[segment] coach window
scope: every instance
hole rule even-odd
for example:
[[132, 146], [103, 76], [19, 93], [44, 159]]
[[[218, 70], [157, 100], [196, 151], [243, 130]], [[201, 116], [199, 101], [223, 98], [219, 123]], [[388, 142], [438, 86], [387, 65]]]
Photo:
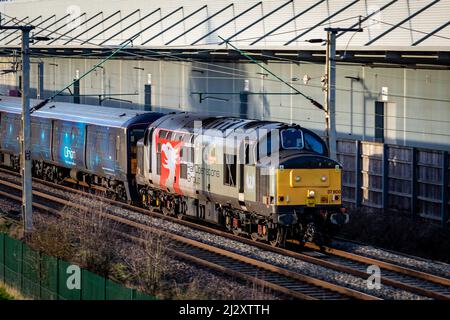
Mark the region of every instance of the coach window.
[[160, 141], [157, 146], [156, 155], [156, 165], [157, 175], [160, 175], [161, 173], [161, 157], [162, 145]]
[[166, 140], [172, 140], [172, 138], [174, 134], [173, 132], [169, 131], [166, 136]]
[[181, 161], [180, 166], [180, 178], [183, 179], [187, 179], [187, 159], [186, 159], [188, 156], [188, 148], [186, 147], [181, 147], [180, 152], [180, 157]]
[[306, 132], [304, 132], [305, 147], [306, 149], [322, 155], [324, 154], [324, 146], [322, 141], [310, 134]]
[[256, 150], [257, 154], [256, 161], [258, 161], [263, 158], [266, 157], [270, 157], [272, 153], [272, 133], [269, 131], [266, 136], [262, 137], [256, 146]]
[[130, 131], [130, 135], [131, 163], [131, 171], [134, 175], [135, 174], [137, 169], [137, 142], [144, 137], [145, 129], [133, 129]]
[[147, 142], [149, 153], [149, 171], [151, 174], [152, 170], [152, 163], [153, 159], [152, 154], [152, 147], [153, 143], [152, 139], [154, 130], [155, 129], [151, 128], [148, 133], [147, 138]]
[[236, 155], [224, 154], [224, 184], [230, 186], [234, 187], [236, 186], [237, 166], [237, 157]]
[[159, 138], [162, 139], [166, 139], [166, 137], [168, 132], [164, 130], [161, 130], [159, 133]]

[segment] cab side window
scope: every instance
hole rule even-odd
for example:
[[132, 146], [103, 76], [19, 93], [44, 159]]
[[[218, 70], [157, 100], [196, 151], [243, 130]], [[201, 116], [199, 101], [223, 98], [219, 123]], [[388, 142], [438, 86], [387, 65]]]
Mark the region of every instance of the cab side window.
[[322, 155], [326, 154], [325, 153], [325, 150], [323, 142], [316, 137], [310, 134], [311, 133], [304, 132], [305, 147], [306, 149]]

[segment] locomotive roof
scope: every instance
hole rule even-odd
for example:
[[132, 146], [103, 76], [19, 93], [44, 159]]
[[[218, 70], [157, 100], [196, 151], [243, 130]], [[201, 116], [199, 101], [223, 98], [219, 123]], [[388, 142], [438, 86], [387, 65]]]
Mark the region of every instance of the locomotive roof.
[[[93, 124], [111, 127], [127, 127], [130, 120], [138, 116], [149, 112], [140, 111], [127, 109], [113, 108], [101, 106], [67, 103], [63, 102], [49, 102], [44, 107], [33, 113], [33, 116], [44, 118], [57, 119], [67, 121], [82, 123]], [[0, 111], [18, 114], [22, 112], [21, 98], [1, 96], [0, 99]], [[41, 101], [32, 99], [30, 102], [30, 106], [34, 106]]]
[[201, 121], [203, 130], [215, 129], [216, 130], [226, 132], [227, 130], [242, 129], [261, 129], [259, 128], [272, 129], [281, 128], [286, 126], [289, 124], [273, 121], [267, 121], [244, 119], [233, 117], [203, 115], [198, 113], [186, 113], [182, 112], [180, 113], [172, 113], [158, 119], [153, 125], [161, 129], [172, 130], [178, 130], [183, 129], [193, 133], [194, 125], [194, 121]]

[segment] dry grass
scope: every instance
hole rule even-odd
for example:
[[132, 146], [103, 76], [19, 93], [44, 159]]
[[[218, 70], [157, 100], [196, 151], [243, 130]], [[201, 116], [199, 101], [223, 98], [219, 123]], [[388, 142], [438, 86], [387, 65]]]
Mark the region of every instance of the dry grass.
[[[198, 300], [217, 299], [266, 299], [271, 297], [264, 288], [250, 284], [237, 286], [235, 282], [223, 278], [223, 275], [212, 273], [208, 270], [201, 270], [168, 256], [167, 249], [170, 244], [160, 233], [143, 233], [137, 234], [132, 231], [127, 232], [144, 240], [140, 245], [116, 235], [121, 227], [102, 217], [106, 205], [102, 204], [94, 206], [89, 206], [84, 210], [75, 210], [69, 205], [61, 213], [61, 217], [39, 214], [34, 214], [34, 232], [27, 243], [34, 249], [75, 264], [90, 271], [101, 275], [160, 299], [175, 299], [179, 300], [190, 299]], [[80, 199], [75, 201], [86, 206], [86, 199]], [[39, 265], [40, 261], [30, 261], [29, 263]]]
[[86, 268], [95, 273], [105, 276], [109, 275], [113, 267], [118, 243], [115, 233], [117, 226], [109, 220], [103, 217], [102, 214], [105, 210], [104, 206], [87, 206], [84, 204], [86, 210], [75, 210], [71, 206], [67, 206], [61, 213], [61, 217], [56, 217], [44, 215], [35, 215], [34, 222], [34, 232], [28, 244], [34, 249], [55, 257], [78, 264], [82, 267]]
[[0, 282], [0, 300], [30, 300], [29, 298], [25, 297], [17, 290], [8, 286], [2, 282]]

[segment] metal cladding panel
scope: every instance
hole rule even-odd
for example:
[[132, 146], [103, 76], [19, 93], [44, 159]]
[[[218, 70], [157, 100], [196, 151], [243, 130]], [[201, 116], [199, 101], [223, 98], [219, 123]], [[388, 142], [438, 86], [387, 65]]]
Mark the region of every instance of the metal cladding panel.
[[[249, 25], [254, 22], [258, 19], [262, 17], [263, 13], [263, 4], [258, 5], [249, 11], [248, 14], [245, 14], [237, 18], [231, 23], [222, 32], [222, 29], [217, 32], [218, 37], [219, 35], [223, 38], [227, 38], [231, 36], [237, 32], [245, 28]], [[249, 1], [239, 1], [234, 4], [236, 14], [242, 12], [248, 9], [258, 3], [257, 1], [253, 2]], [[232, 40], [241, 39], [248, 36], [253, 37], [257, 34], [251, 32], [251, 30], [247, 30], [239, 35], [240, 36]], [[217, 37], [216, 41], [216, 42], [220, 43], [222, 41]]]
[[[421, 0], [413, 1], [401, 0], [390, 7], [388, 11], [381, 15], [381, 19], [379, 21], [379, 26], [375, 25], [370, 30], [370, 41], [381, 35], [385, 32], [390, 30], [394, 26], [402, 20], [406, 19], [419, 10], [433, 1], [431, 0]], [[418, 35], [418, 33], [411, 30], [413, 27], [415, 20], [421, 16], [431, 18], [425, 13], [429, 10], [434, 10], [433, 6], [425, 11], [391, 31], [375, 42], [372, 45], [394, 46], [402, 42], [413, 43]], [[419, 30], [423, 29], [420, 25]]]
[[[176, 76], [178, 77], [173, 77], [174, 74], [177, 74], [178, 70], [178, 65], [173, 64], [166, 66], [166, 67], [161, 75], [161, 79], [160, 80], [162, 85], [162, 89], [159, 93], [159, 97], [160, 101], [164, 101], [164, 105], [161, 105], [161, 107], [176, 108], [181, 108], [180, 97], [182, 90], [182, 77]], [[173, 93], [174, 92], [177, 94], [173, 95]]]
[[[290, 19], [296, 13], [295, 2], [294, 1], [261, 21], [250, 29], [249, 32], [244, 32], [237, 37], [237, 39], [243, 40], [238, 43], [246, 43], [250, 44], [264, 34], [261, 33], [267, 33], [277, 28], [282, 24]], [[296, 34], [294, 33], [287, 33], [283, 39], [282, 32], [296, 30], [296, 25], [294, 21], [277, 30], [271, 35], [263, 39], [255, 45], [260, 46], [265, 46], [282, 45], [284, 41], [288, 41], [289, 36]], [[265, 15], [279, 7], [284, 2], [273, 1], [271, 2], [264, 3], [263, 8], [263, 14]], [[316, 1], [317, 0], [304, 0], [305, 6]]]
[[[188, 15], [193, 11], [195, 11], [202, 6], [196, 6], [192, 8], [194, 6], [188, 7], [187, 6], [182, 9], [176, 12], [168, 18], [163, 20], [159, 25], [154, 28], [148, 38], [143, 39], [143, 42], [151, 38], [164, 31], [168, 28]], [[184, 29], [183, 23], [179, 23], [168, 31], [163, 33], [145, 45], [151, 45], [157, 43], [163, 43], [171, 39], [175, 35], [182, 33]], [[167, 14], [181, 6], [175, 6], [171, 8], [165, 14]]]
[[[168, 32], [164, 34], [164, 43], [171, 42], [170, 45], [172, 46], [177, 45], [183, 45], [190, 39], [197, 39], [203, 36], [208, 28], [209, 21], [206, 21], [199, 25], [198, 24], [214, 14], [221, 9], [220, 7], [223, 2], [223, 7], [227, 7], [227, 1], [218, 1], [217, 5], [212, 7], [210, 6], [200, 11], [193, 16], [186, 20], [176, 27], [172, 29]], [[184, 7], [188, 9], [186, 10], [184, 16], [185, 16], [198, 9], [199, 7], [193, 3]], [[179, 37], [181, 35], [186, 32], [186, 35]], [[171, 43], [174, 38], [178, 38], [172, 42]], [[225, 11], [221, 14], [226, 14]], [[231, 8], [226, 10], [232, 10]]]
[[82, 272], [82, 293], [81, 300], [105, 300], [105, 294], [106, 294], [105, 290], [106, 282], [105, 278], [97, 275], [88, 271], [83, 269]]
[[41, 300], [56, 300], [59, 298], [57, 293], [58, 291], [58, 260], [52, 256], [42, 255], [41, 270]]
[[[97, 44], [109, 46], [117, 46], [133, 36], [138, 35], [134, 42], [135, 47], [141, 45], [145, 48], [160, 47], [173, 40], [170, 45], [180, 48], [188, 47], [194, 42], [198, 45], [210, 44], [214, 48], [222, 48], [218, 36], [228, 37], [245, 28], [288, 0], [279, 1], [263, 0], [261, 4], [250, 10], [259, 0], [238, 1], [222, 0], [209, 0], [197, 1], [183, 0], [159, 2], [151, 2], [144, 0], [127, 1], [121, 0], [114, 1], [114, 5], [105, 5], [105, 1], [78, 0], [75, 5], [71, 0], [54, 1], [43, 0], [38, 2], [12, 2], [4, 4], [2, 12], [7, 18], [14, 17], [20, 20], [28, 16], [27, 23], [39, 24], [48, 18], [50, 20], [37, 27], [37, 32], [44, 30], [54, 39], [47, 43], [38, 41], [35, 45], [61, 48], [67, 46], [74, 48], [93, 47]], [[360, 16], [363, 18], [387, 4], [392, 0], [359, 0], [342, 12], [334, 16], [332, 15], [354, 1], [352, 0], [339, 1], [323, 0], [296, 0], [271, 16], [267, 17], [256, 26], [242, 32], [236, 39], [243, 47], [282, 48], [291, 49], [299, 46], [324, 49], [321, 44], [309, 44], [302, 41], [308, 38], [325, 38], [324, 26], [346, 27], [357, 23]], [[441, 0], [410, 21], [369, 46], [389, 46], [407, 48], [424, 33], [434, 30], [448, 20], [445, 15], [449, 10], [450, 0]], [[369, 41], [421, 8], [429, 4], [433, 0], [399, 0], [379, 14], [363, 23], [365, 30], [364, 34], [350, 35], [346, 34], [342, 39], [343, 46], [349, 41], [350, 49], [364, 46]], [[417, 46], [449, 46], [442, 42], [443, 38], [433, 36]], [[297, 40], [284, 47], [284, 44], [326, 18], [327, 20]], [[10, 45], [18, 46], [20, 41], [12, 36], [0, 41], [1, 45], [6, 46], [10, 40], [15, 39]], [[253, 45], [249, 38], [257, 39], [273, 29], [275, 33]], [[282, 24], [305, 10], [306, 12], [282, 28], [276, 29]], [[233, 5], [223, 12], [212, 17], [216, 13], [229, 5]], [[120, 21], [139, 8], [139, 13]], [[306, 10], [316, 3], [321, 3], [312, 10]], [[181, 21], [197, 10], [199, 11], [185, 20]], [[443, 34], [448, 34], [448, 30], [442, 30]], [[200, 9], [207, 4], [207, 9]], [[375, 19], [381, 21], [374, 24]], [[204, 21], [208, 17], [212, 18]]]
[[113, 282], [107, 279], [106, 284], [106, 300], [132, 300], [133, 298], [133, 290], [129, 288], [127, 288], [119, 284]]
[[40, 279], [41, 261], [39, 252], [32, 250], [28, 246], [24, 244], [23, 247], [23, 268], [22, 279], [23, 283], [21, 293], [25, 296], [40, 299]]
[[[449, 17], [450, 13], [450, 2], [441, 2], [443, 1], [437, 3], [432, 7], [428, 10], [433, 10], [433, 16], [431, 20], [429, 15], [425, 12], [413, 18], [409, 27], [415, 31], [411, 32], [413, 36], [413, 40], [417, 41], [421, 39], [429, 33], [432, 32], [442, 25], [450, 21]], [[440, 41], [446, 43], [450, 37], [450, 27], [448, 24], [445, 28], [438, 32], [433, 36], [429, 38], [422, 43], [418, 44], [425, 46], [428, 44], [432, 44], [432, 42]], [[416, 2], [414, 2], [415, 6], [415, 10], [418, 10]]]
[[[70, 268], [71, 264], [65, 261], [59, 260], [58, 269], [58, 292], [61, 299], [70, 300], [81, 300], [81, 289], [72, 288], [73, 282], [74, 280], [71, 278], [74, 274]], [[79, 269], [79, 270], [81, 274], [81, 269]]]

